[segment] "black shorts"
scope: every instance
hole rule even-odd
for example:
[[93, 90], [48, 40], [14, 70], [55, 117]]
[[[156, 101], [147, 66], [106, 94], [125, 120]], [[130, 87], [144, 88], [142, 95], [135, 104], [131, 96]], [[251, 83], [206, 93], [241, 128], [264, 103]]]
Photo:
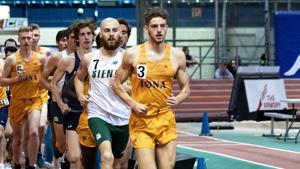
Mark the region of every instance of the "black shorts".
[[65, 130], [75, 130], [75, 132], [77, 128], [79, 123], [80, 116], [82, 112], [68, 112], [68, 113], [63, 115], [64, 121], [63, 123]]
[[51, 122], [53, 122], [57, 124], [63, 124], [64, 118], [60, 108], [59, 107], [57, 103], [58, 102], [54, 102], [51, 100], [50, 102], [49, 100], [48, 109], [48, 120]]

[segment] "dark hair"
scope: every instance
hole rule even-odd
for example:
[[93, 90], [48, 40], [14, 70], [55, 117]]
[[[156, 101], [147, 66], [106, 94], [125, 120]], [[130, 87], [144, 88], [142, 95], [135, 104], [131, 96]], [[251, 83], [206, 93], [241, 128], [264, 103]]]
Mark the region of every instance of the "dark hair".
[[103, 46], [101, 41], [100, 34], [101, 33], [98, 33], [95, 39], [96, 43], [96, 48], [98, 49], [102, 47]]
[[119, 18], [117, 19], [119, 23], [120, 24], [125, 25], [127, 29], [127, 34], [129, 38], [131, 34], [131, 27], [127, 20], [123, 18]]
[[79, 21], [76, 21], [72, 23], [66, 30], [66, 37], [69, 38], [69, 35], [72, 33], [74, 33], [76, 26]]
[[17, 43], [14, 39], [10, 38], [6, 40], [5, 39], [4, 46], [5, 48], [8, 42], [12, 42], [16, 45], [14, 46], [17, 47]]
[[186, 46], [185, 46], [181, 49], [184, 51], [188, 51], [190, 49]]
[[166, 20], [168, 19], [168, 13], [165, 9], [158, 7], [151, 7], [153, 8], [148, 8], [146, 12], [144, 14], [145, 20], [145, 24], [148, 25], [151, 19], [156, 17], [160, 17]]
[[[78, 21], [74, 29], [74, 34], [75, 40], [79, 40], [79, 34], [80, 30], [86, 27], [89, 27], [92, 32], [93, 36], [95, 36], [96, 24], [94, 20], [92, 19], [84, 19], [86, 20], [82, 20]], [[76, 44], [79, 45], [78, 41]]]
[[58, 42], [65, 37], [66, 37], [66, 32], [68, 32], [64, 29], [65, 30], [61, 30], [57, 32], [56, 37], [56, 42]]
[[6, 46], [4, 50], [5, 52], [5, 56], [9, 55], [8, 54], [8, 52], [13, 53], [14, 53], [18, 50], [17, 47], [11, 46], [7, 47]]

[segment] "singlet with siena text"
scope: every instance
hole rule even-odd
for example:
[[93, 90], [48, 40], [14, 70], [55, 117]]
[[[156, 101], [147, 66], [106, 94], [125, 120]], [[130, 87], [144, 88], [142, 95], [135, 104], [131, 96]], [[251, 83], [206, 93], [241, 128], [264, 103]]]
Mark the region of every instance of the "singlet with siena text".
[[171, 110], [167, 105], [167, 97], [171, 95], [173, 79], [175, 73], [173, 67], [171, 63], [171, 46], [166, 44], [164, 56], [160, 60], [156, 61], [149, 60], [146, 48], [145, 43], [140, 45], [140, 50], [139, 55], [135, 64], [134, 63], [134, 68], [132, 78], [132, 97], [134, 100], [147, 106], [147, 116], [155, 115], [159, 113], [165, 113]]
[[[90, 83], [91, 89], [89, 94], [90, 96], [90, 103], [92, 103], [88, 105], [89, 111], [89, 118], [95, 116], [99, 117], [109, 123], [115, 125], [121, 125], [128, 124], [129, 114], [130, 116], [130, 110], [128, 106], [115, 94], [110, 86], [110, 81], [113, 77], [120, 66], [122, 62], [123, 55], [124, 53], [122, 49], [118, 49], [116, 55], [108, 60], [103, 60], [101, 51], [99, 50], [94, 51], [91, 62], [89, 66], [88, 71], [90, 79]], [[90, 110], [94, 110], [92, 109], [97, 109], [97, 116], [94, 112], [90, 113]]]

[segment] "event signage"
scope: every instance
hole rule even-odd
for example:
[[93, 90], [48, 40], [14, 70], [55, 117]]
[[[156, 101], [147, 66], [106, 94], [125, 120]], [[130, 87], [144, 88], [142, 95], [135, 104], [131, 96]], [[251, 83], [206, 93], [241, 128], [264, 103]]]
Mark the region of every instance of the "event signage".
[[248, 104], [249, 112], [252, 112], [266, 110], [281, 110], [289, 107], [288, 106], [286, 102], [281, 102], [282, 99], [286, 99], [286, 95], [284, 83], [283, 79], [267, 79], [263, 80], [246, 80], [244, 81], [245, 85], [247, 100]]

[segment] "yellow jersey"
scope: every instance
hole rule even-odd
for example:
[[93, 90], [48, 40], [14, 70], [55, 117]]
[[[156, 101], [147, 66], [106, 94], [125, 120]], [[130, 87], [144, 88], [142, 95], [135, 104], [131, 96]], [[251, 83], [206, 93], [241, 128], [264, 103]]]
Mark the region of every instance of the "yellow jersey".
[[0, 86], [0, 108], [1, 108], [8, 105], [9, 104], [9, 100], [8, 100], [6, 91], [6, 87], [4, 87]]
[[36, 98], [40, 97], [40, 91], [39, 87], [41, 74], [41, 64], [39, 60], [38, 61], [38, 56], [36, 52], [32, 52], [32, 60], [28, 62], [23, 61], [22, 56], [21, 58], [20, 53], [19, 51], [15, 53], [16, 61], [16, 67], [13, 67], [10, 77], [15, 77], [17, 76], [19, 71], [23, 71], [23, 70], [27, 73], [27, 77], [26, 80], [15, 83], [10, 85], [10, 87], [12, 98], [17, 99], [27, 99]]
[[147, 116], [156, 115], [160, 113], [165, 113], [172, 110], [167, 106], [167, 97], [171, 94], [173, 83], [173, 79], [175, 72], [171, 63], [171, 45], [166, 45], [165, 49], [165, 53], [162, 59], [157, 61], [153, 61], [148, 59], [145, 43], [140, 45], [140, 51], [136, 63], [134, 63], [134, 68], [132, 76], [132, 98], [136, 101], [147, 106]]

